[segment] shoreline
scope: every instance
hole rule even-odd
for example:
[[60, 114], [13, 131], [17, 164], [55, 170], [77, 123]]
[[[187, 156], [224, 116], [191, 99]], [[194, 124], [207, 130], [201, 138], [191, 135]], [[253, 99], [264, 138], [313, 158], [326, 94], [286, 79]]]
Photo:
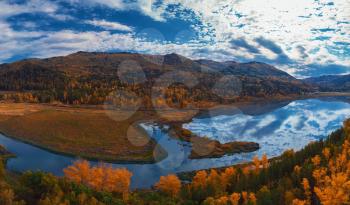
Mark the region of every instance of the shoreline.
[[102, 162], [120, 164], [152, 164], [158, 161], [153, 160], [115, 160], [107, 159], [92, 157], [82, 155], [80, 156], [73, 154], [65, 152], [57, 151], [53, 149], [40, 144], [31, 142], [23, 139], [5, 134], [0, 131], [0, 134], [4, 136], [3, 137], [11, 139], [34, 147], [51, 153], [72, 158], [81, 159], [79, 158], [84, 159], [95, 162]]
[[[60, 151], [48, 146], [29, 140], [23, 139], [20, 137], [12, 136], [0, 131], [0, 133], [7, 137], [33, 146], [50, 152], [52, 153], [75, 158], [82, 158], [87, 159], [93, 161], [102, 161], [110, 163], [127, 164], [152, 164], [160, 161], [166, 158], [167, 154], [165, 154], [165, 157], [160, 160], [155, 160], [155, 158], [148, 160], [129, 159], [122, 157], [118, 159], [114, 159], [107, 157], [93, 157], [86, 154], [79, 155], [72, 153], [68, 151]], [[268, 100], [266, 99], [262, 99], [253, 101], [241, 102], [236, 103], [219, 105], [214, 107], [214, 109], [223, 109], [224, 111], [229, 108], [236, 107], [240, 108], [246, 106], [253, 105], [258, 102], [263, 104], [266, 103], [277, 103], [286, 102], [294, 100], [306, 99], [310, 98], [329, 97], [350, 97], [350, 93], [331, 93], [327, 92], [325, 93], [314, 93], [310, 95], [296, 96], [289, 97], [283, 98], [277, 98]], [[195, 109], [191, 108], [190, 110], [194, 110], [198, 111], [195, 115], [188, 119], [184, 120], [185, 119], [172, 121], [161, 119], [157, 115], [149, 114], [153, 111], [148, 110], [142, 111], [147, 115], [149, 119], [138, 120], [137, 124], [144, 122], [155, 122], [164, 125], [168, 125], [174, 123], [174, 122], [180, 125], [180, 126], [185, 123], [191, 122], [192, 118], [199, 117], [204, 113], [213, 108], [203, 109]], [[95, 111], [105, 111], [102, 109], [98, 109], [91, 107], [91, 104], [88, 109], [84, 106], [54, 105], [33, 103], [29, 105], [50, 107], [56, 108], [69, 109], [69, 111], [84, 111], [84, 109]], [[159, 144], [155, 141], [155, 147]], [[172, 111], [173, 113], [177, 113], [176, 111]], [[168, 151], [162, 150], [166, 153]], [[182, 112], [187, 109], [183, 109]]]

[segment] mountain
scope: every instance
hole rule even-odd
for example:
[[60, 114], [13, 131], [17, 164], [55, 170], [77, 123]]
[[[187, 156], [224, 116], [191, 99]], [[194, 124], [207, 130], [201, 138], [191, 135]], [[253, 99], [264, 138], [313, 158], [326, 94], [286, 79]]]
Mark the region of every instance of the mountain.
[[[150, 100], [155, 88], [168, 87], [163, 99], [169, 104], [179, 104], [183, 107], [187, 102], [196, 103], [213, 102], [220, 103], [232, 101], [246, 100], [252, 98], [265, 98], [296, 95], [314, 91], [314, 88], [307, 83], [297, 79], [290, 75], [270, 65], [258, 62], [238, 63], [233, 61], [219, 62], [208, 60], [193, 60], [174, 53], [165, 55], [149, 55], [133, 53], [112, 53], [78, 52], [67, 56], [44, 59], [31, 59], [0, 65], [0, 90], [3, 98], [19, 101], [27, 101], [44, 102], [58, 101], [70, 104], [104, 104], [108, 96], [116, 90], [131, 92], [142, 98], [146, 107], [152, 106]], [[164, 83], [167, 77], [173, 77]], [[124, 72], [122, 77], [117, 76]]]
[[326, 76], [314, 77], [305, 79], [304, 82], [311, 84], [318, 87], [320, 91], [330, 91], [330, 92], [334, 91], [345, 92], [350, 91], [350, 75], [324, 75]]
[[219, 70], [223, 73], [228, 74], [239, 76], [262, 77], [274, 77], [287, 80], [293, 81], [297, 80], [295, 78], [287, 73], [267, 64], [259, 62], [239, 63], [233, 61], [221, 62], [223, 63], [207, 60], [199, 60], [195, 62], [197, 62], [203, 65]]

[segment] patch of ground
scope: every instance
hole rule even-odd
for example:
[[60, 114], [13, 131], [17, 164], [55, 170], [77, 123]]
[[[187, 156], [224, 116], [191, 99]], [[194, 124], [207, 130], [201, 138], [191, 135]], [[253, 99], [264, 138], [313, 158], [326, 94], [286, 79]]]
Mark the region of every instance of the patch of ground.
[[137, 125], [137, 121], [155, 118], [154, 114], [145, 112], [137, 112], [128, 119], [119, 121], [114, 117], [118, 116], [123, 119], [129, 112], [120, 111], [118, 112], [113, 112], [113, 117], [103, 109], [93, 108], [79, 108], [33, 104], [2, 103], [0, 106], [0, 132], [6, 135], [37, 146], [56, 152], [92, 159], [123, 162], [154, 162], [156, 154], [158, 159], [162, 159], [166, 156], [166, 152], [160, 148], [155, 150], [156, 142], [148, 136], [146, 132]]

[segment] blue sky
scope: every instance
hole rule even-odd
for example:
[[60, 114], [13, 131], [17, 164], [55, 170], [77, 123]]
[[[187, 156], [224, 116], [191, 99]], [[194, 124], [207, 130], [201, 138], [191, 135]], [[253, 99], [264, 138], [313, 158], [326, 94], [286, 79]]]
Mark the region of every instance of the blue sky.
[[65, 55], [78, 51], [97, 51], [110, 52], [127, 51], [154, 54], [163, 54], [175, 52], [193, 59], [206, 58], [220, 61], [231, 60], [242, 62], [253, 61], [259, 61], [271, 64], [297, 77], [317, 76], [324, 74], [341, 74], [350, 73], [350, 0], [201, 0], [166, 0], [162, 1], [152, 0], [0, 0], [0, 63], [5, 63], [27, 58], [42, 58]]

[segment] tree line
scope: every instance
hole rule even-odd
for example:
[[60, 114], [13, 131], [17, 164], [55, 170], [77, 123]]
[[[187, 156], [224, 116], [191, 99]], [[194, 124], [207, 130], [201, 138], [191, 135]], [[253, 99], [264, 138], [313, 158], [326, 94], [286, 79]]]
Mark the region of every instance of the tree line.
[[327, 139], [311, 143], [299, 151], [287, 150], [281, 156], [268, 160], [265, 154], [261, 159], [254, 157], [251, 162], [244, 165], [227, 167], [226, 168], [197, 171], [191, 176], [189, 182], [183, 182], [175, 175], [162, 176], [152, 189], [131, 191], [129, 186], [133, 176], [127, 169], [115, 168], [102, 164], [94, 166], [83, 160], [79, 160], [64, 170], [65, 177], [56, 177], [50, 174], [41, 172], [28, 172], [18, 175], [8, 174], [1, 164], [0, 169], [0, 205], [9, 205], [35, 204], [44, 205], [105, 205], [123, 204], [132, 205], [164, 205], [184, 204], [189, 205], [312, 205], [341, 205], [350, 203], [350, 120], [347, 120], [342, 128], [332, 133]]

